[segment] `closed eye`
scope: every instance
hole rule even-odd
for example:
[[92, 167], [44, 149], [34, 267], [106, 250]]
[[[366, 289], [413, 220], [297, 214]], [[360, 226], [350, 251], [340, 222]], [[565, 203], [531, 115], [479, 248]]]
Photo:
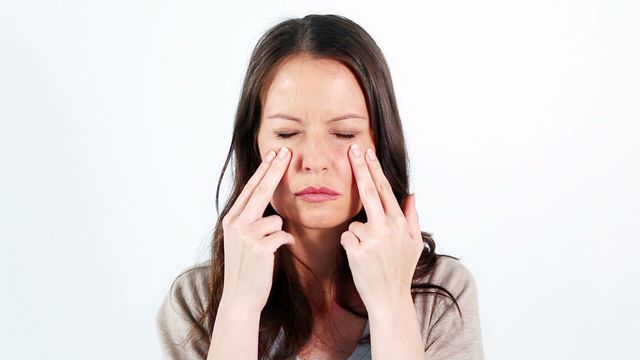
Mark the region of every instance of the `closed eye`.
[[[344, 139], [351, 139], [355, 137], [355, 134], [347, 133], [333, 133], [338, 137]], [[277, 133], [277, 137], [287, 139], [299, 133]]]
[[341, 138], [346, 139], [351, 139], [355, 137], [355, 134], [347, 134], [335, 133], [335, 135]]

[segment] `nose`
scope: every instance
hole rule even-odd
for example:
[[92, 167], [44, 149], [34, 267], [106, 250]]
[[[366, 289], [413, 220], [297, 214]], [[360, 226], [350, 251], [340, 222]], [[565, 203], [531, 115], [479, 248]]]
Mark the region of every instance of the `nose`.
[[314, 140], [310, 140], [303, 143], [299, 152], [303, 170], [308, 173], [319, 172], [326, 172], [328, 169], [330, 161], [330, 152], [325, 145], [327, 145], [322, 141]]

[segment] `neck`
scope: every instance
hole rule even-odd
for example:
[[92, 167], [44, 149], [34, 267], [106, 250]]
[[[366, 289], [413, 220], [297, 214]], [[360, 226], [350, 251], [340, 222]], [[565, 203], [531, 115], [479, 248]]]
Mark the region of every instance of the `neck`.
[[330, 228], [309, 228], [286, 222], [282, 229], [292, 234], [295, 238], [295, 245], [287, 245], [294, 257], [293, 262], [305, 294], [313, 303], [324, 304], [333, 300], [333, 279], [337, 265], [338, 257], [342, 248], [340, 241], [340, 236], [348, 227], [347, 225]]

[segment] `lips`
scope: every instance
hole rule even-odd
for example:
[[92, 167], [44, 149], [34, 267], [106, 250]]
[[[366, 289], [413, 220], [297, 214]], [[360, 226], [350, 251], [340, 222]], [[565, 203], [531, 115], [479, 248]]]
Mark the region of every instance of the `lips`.
[[295, 193], [295, 195], [314, 194], [340, 195], [339, 194], [339, 193], [332, 189], [328, 187], [322, 186], [318, 187], [310, 186], [309, 186]]

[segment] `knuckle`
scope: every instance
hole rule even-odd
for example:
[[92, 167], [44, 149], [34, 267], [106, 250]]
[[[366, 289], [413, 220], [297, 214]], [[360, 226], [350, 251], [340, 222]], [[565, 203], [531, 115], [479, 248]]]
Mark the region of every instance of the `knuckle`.
[[244, 185], [243, 190], [243, 191], [247, 191], [246, 190], [251, 188], [254, 187], [255, 184], [257, 180], [254, 178], [252, 178]]
[[391, 220], [391, 221], [394, 226], [401, 227], [405, 227], [406, 225], [406, 219], [402, 217], [393, 217]]
[[379, 188], [381, 192], [388, 192], [392, 190], [390, 184], [386, 181], [381, 181], [378, 185]]
[[256, 253], [262, 253], [264, 250], [264, 245], [259, 242], [253, 242], [251, 245], [252, 250]]
[[230, 222], [229, 222], [226, 228], [227, 231], [231, 231], [234, 232], [239, 233], [239, 232], [237, 228], [237, 223], [236, 221], [232, 221]]
[[269, 215], [268, 222], [269, 226], [281, 226], [283, 222], [282, 218], [280, 216], [276, 215], [271, 215], [270, 217]]
[[263, 182], [261, 182], [255, 189], [254, 194], [258, 195], [262, 195], [266, 194], [268, 190], [268, 186]]
[[377, 192], [377, 188], [376, 190], [375, 186], [370, 185], [366, 185], [364, 188], [364, 192], [366, 196], [372, 196], [376, 194]]
[[257, 246], [258, 242], [254, 240], [255, 236], [253, 231], [246, 231], [242, 233], [240, 237], [242, 238], [245, 243], [251, 247]]

